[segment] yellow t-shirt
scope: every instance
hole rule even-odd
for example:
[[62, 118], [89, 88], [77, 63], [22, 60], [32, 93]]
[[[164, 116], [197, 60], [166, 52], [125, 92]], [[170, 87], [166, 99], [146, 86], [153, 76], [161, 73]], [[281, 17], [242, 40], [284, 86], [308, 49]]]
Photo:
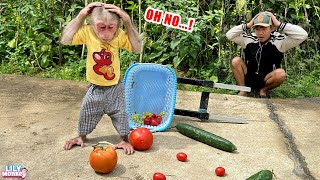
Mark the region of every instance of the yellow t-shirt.
[[86, 65], [86, 74], [87, 80], [91, 83], [101, 86], [111, 86], [117, 84], [120, 78], [120, 70], [119, 49], [125, 49], [131, 52], [132, 51], [132, 47], [126, 32], [119, 28], [115, 34], [114, 38], [108, 43], [103, 43], [96, 35], [93, 30], [92, 26], [86, 25], [79, 29], [73, 38], [72, 44], [76, 45], [79, 44], [86, 44], [88, 51]]

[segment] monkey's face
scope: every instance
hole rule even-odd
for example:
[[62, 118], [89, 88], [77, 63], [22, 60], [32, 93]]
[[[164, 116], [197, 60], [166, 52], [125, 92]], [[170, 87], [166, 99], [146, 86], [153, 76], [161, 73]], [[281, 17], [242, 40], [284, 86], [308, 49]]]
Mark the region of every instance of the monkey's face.
[[97, 19], [97, 20], [94, 21], [93, 26], [94, 31], [98, 38], [99, 36], [100, 40], [106, 43], [110, 42], [113, 39], [118, 28], [117, 23], [119, 22], [115, 21], [109, 21], [105, 22]]

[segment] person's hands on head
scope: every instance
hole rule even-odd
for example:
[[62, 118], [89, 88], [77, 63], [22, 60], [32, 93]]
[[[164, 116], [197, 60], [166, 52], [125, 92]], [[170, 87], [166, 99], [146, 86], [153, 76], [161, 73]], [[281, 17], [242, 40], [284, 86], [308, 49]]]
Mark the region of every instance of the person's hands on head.
[[80, 11], [79, 15], [84, 16], [82, 17], [87, 17], [92, 11], [94, 7], [100, 6], [104, 6], [106, 4], [99, 2], [93, 2], [89, 4]]
[[265, 12], [271, 19], [274, 27], [276, 28], [280, 26], [281, 22], [278, 20], [277, 19], [274, 15], [274, 14], [268, 11], [265, 11]]
[[249, 23], [247, 23], [247, 28], [250, 29], [253, 27], [255, 18], [261, 13], [259, 13], [257, 14], [253, 17]]
[[[265, 13], [271, 18], [272, 24], [274, 27], [275, 28], [279, 27], [281, 23], [279, 20], [278, 21], [274, 14], [268, 11], [263, 12]], [[254, 21], [261, 13], [261, 12], [257, 14], [251, 19], [252, 20], [248, 23], [247, 24], [247, 28], [249, 28], [249, 29], [253, 27], [254, 23]]]
[[257, 14], [249, 24], [249, 26], [253, 27], [255, 32], [256, 37], [259, 39], [260, 43], [264, 43], [267, 42], [270, 37], [273, 30], [274, 30], [273, 26], [274, 27], [271, 17], [265, 12], [259, 12], [261, 13]]

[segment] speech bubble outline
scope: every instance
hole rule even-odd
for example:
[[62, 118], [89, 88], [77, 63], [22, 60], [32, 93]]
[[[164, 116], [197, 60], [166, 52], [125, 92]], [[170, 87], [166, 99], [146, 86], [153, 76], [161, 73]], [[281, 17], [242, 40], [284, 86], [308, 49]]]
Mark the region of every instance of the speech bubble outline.
[[178, 29], [189, 32], [192, 32], [195, 23], [195, 19], [193, 18], [189, 18], [188, 20], [188, 24], [181, 24], [181, 17], [179, 14], [175, 14], [170, 12], [165, 12], [161, 10], [155, 9], [151, 7], [148, 7], [145, 12], [145, 16], [144, 17], [147, 22], [151, 22], [157, 24], [161, 24], [164, 26], [170, 27]]

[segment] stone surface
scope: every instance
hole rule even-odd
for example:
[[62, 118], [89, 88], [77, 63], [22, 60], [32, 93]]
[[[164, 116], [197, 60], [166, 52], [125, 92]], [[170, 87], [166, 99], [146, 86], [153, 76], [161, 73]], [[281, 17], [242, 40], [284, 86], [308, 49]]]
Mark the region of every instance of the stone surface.
[[[198, 119], [184, 116], [175, 116], [171, 125], [173, 127], [179, 122], [185, 122], [223, 137], [231, 141], [237, 146], [238, 150], [233, 153], [225, 152], [183, 136], [173, 128], [168, 129], [167, 131], [154, 133], [154, 144], [150, 150], [142, 152], [137, 151], [132, 155], [127, 155], [120, 149], [116, 150], [119, 157], [116, 169], [109, 174], [103, 175], [95, 173], [91, 168], [88, 162], [89, 155], [93, 148], [89, 146], [100, 141], [106, 141], [115, 144], [119, 141], [119, 137], [114, 129], [108, 116], [104, 116], [98, 126], [88, 137], [87, 146], [83, 148], [75, 147], [66, 152], [63, 147], [65, 141], [77, 135], [77, 121], [80, 105], [86, 90], [86, 83], [80, 82], [9, 75], [0, 75], [0, 122], [1, 126], [0, 135], [0, 171], [4, 171], [6, 165], [15, 164], [20, 164], [28, 169], [28, 179], [118, 179], [149, 180], [155, 172], [161, 172], [165, 174], [168, 180], [205, 179], [222, 179], [215, 175], [214, 169], [219, 166], [223, 166], [226, 170], [226, 174], [223, 179], [244, 179], [263, 169], [273, 170], [276, 179], [319, 179], [320, 159], [319, 155], [320, 149], [320, 102], [319, 98], [305, 99], [260, 99], [221, 94], [210, 94], [208, 112], [215, 115], [237, 117], [248, 119], [248, 124], [217, 123], [212, 121], [202, 122]], [[176, 108], [198, 111], [201, 93], [197, 92], [178, 91]], [[176, 159], [177, 152], [185, 152], [188, 156], [188, 162], [181, 162]]]

